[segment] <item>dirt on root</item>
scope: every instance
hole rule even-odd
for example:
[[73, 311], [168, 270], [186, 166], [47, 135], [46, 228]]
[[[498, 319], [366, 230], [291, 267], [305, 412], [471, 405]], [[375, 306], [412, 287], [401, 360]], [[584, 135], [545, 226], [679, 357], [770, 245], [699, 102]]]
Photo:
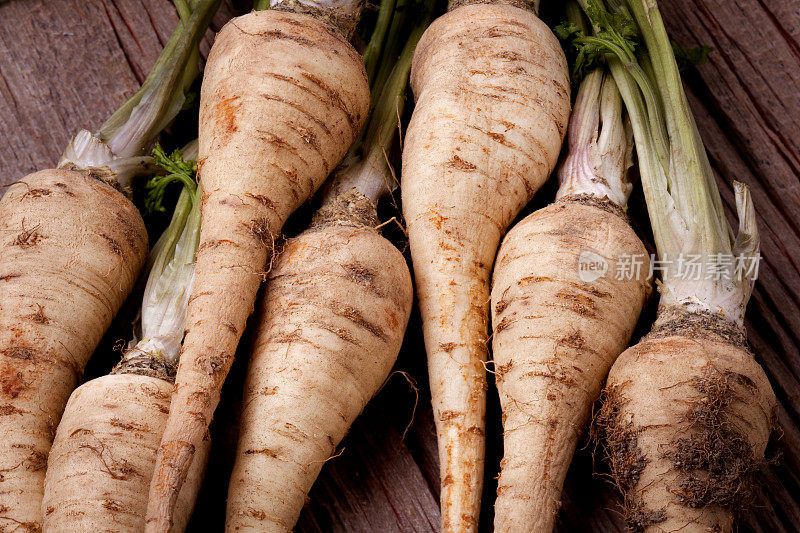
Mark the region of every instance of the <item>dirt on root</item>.
[[600, 401], [602, 406], [593, 419], [590, 431], [590, 439], [602, 448], [605, 461], [609, 464], [612, 478], [623, 498], [623, 517], [630, 530], [635, 532], [644, 531], [647, 527], [666, 521], [666, 513], [664, 509], [648, 509], [637, 493], [635, 488], [645, 468], [647, 460], [638, 444], [640, 429], [634, 426], [632, 422], [624, 419], [623, 411], [626, 402], [618, 387], [609, 387], [603, 391]]
[[753, 390], [757, 386], [744, 375], [728, 371], [722, 372], [712, 368], [702, 376], [694, 379], [693, 385], [701, 396], [685, 414], [684, 423], [688, 424], [687, 436], [676, 438], [667, 454], [676, 468], [687, 474], [679, 486], [672, 488], [680, 502], [692, 508], [699, 508], [714, 504], [738, 512], [752, 506], [755, 500], [757, 475], [763, 462], [755, 457], [747, 437], [737, 430], [730, 421], [727, 414], [731, 403], [742, 396], [737, 393], [743, 387]]

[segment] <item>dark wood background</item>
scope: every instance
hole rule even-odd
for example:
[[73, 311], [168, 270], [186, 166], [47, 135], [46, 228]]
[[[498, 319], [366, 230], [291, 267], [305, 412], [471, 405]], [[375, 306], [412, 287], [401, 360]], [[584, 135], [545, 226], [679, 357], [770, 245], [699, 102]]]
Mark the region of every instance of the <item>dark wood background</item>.
[[[750, 184], [758, 212], [764, 261], [747, 316], [749, 340], [767, 371], [780, 401], [779, 426], [768, 452], [774, 460], [764, 468], [763, 496], [757, 507], [739, 521], [739, 531], [797, 531], [800, 527], [800, 182], [800, 3], [796, 0], [661, 0], [661, 10], [675, 39], [683, 45], [709, 44], [715, 48], [708, 62], [686, 77], [687, 90], [729, 213], [733, 213], [732, 179]], [[72, 134], [82, 127], [96, 130], [110, 113], [137, 89], [175, 24], [176, 15], [169, 0], [0, 0], [0, 185], [7, 185], [29, 172], [53, 165]], [[418, 316], [414, 315], [395, 374], [357, 422], [342, 445], [342, 453], [325, 466], [298, 524], [298, 531], [432, 531], [438, 529], [438, 464]], [[246, 348], [235, 364], [213, 427], [214, 450], [190, 531], [222, 530], [227, 480], [236, 433], [240, 387], [246, 364]], [[602, 464], [594, 464], [588, 444], [577, 455], [567, 481], [558, 526], [559, 531], [622, 531], [617, 496], [604, 478]], [[490, 389], [486, 487], [482, 530], [490, 530], [492, 501], [502, 444], [497, 400]], [[114, 329], [87, 371], [87, 378], [104, 371], [117, 358], [110, 350]], [[226, 1], [214, 24], [215, 30], [230, 15], [248, 7], [245, 2]], [[645, 219], [640, 197], [633, 200], [632, 213], [640, 222]], [[552, 187], [540, 193], [534, 203], [545, 204], [552, 196]], [[642, 320], [644, 331], [654, 312], [651, 305]], [[214, 35], [210, 31], [202, 50], [206, 53]]]

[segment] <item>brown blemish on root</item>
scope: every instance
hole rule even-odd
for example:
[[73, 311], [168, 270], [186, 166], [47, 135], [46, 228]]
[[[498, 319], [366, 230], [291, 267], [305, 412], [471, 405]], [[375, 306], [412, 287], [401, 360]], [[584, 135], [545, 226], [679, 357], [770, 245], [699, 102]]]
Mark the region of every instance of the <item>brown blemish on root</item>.
[[244, 34], [252, 36], [257, 36], [262, 38], [265, 40], [286, 40], [294, 42], [301, 45], [311, 47], [315, 46], [315, 43], [310, 40], [300, 36], [291, 35], [279, 30], [271, 30], [254, 33], [246, 31], [236, 24], [232, 19], [231, 24]]
[[274, 237], [271, 230], [269, 220], [265, 218], [259, 218], [251, 222], [249, 229], [253, 235], [263, 246], [272, 248], [274, 241]]
[[274, 202], [264, 195], [259, 195], [250, 193], [246, 193], [245, 197], [246, 196], [255, 200], [265, 207], [271, 211], [275, 211], [275, 206]]
[[553, 281], [553, 279], [549, 277], [541, 276], [527, 276], [520, 279], [519, 282], [520, 285], [525, 285], [544, 282]]
[[7, 416], [17, 414], [23, 414], [26, 412], [14, 406], [9, 404], [0, 405], [0, 416]]
[[[347, 329], [342, 328], [338, 328], [326, 323], [322, 322], [316, 322], [313, 324], [322, 329], [331, 333], [340, 339], [348, 343], [358, 346], [360, 346], [360, 344]], [[300, 340], [304, 341], [306, 339], [298, 339], [300, 338], [294, 340]]]
[[583, 193], [581, 194], [570, 195], [559, 198], [555, 203], [577, 203], [600, 209], [617, 216], [623, 219], [626, 223], [630, 223], [624, 207], [620, 206], [605, 196], [602, 198], [592, 194]]
[[25, 466], [27, 470], [33, 472], [43, 470], [47, 465], [47, 454], [44, 452], [36, 450], [33, 450], [30, 455], [26, 458], [25, 462]]
[[[35, 188], [28, 190], [24, 195], [23, 193], [22, 198], [38, 198], [50, 196], [53, 192], [48, 189], [42, 188]], [[64, 185], [62, 184], [56, 184], [59, 185]]]
[[338, 109], [345, 114], [349, 122], [352, 131], [356, 131], [358, 126], [359, 118], [350, 113], [347, 105], [342, 98], [339, 92], [325, 83], [323, 80], [308, 72], [301, 72], [300, 74], [322, 90], [327, 96], [330, 102]]
[[642, 501], [630, 502], [626, 500], [624, 504], [625, 508], [623, 517], [630, 530], [637, 533], [642, 532], [652, 526], [666, 521], [667, 518], [665, 510], [659, 510], [655, 511], [647, 509]]
[[375, 284], [376, 273], [356, 261], [354, 263], [343, 265], [347, 278], [352, 281], [363, 287], [374, 294], [380, 297], [384, 296]]
[[340, 191], [331, 198], [328, 198], [312, 217], [311, 230], [318, 230], [333, 225], [344, 225], [369, 228], [373, 228], [378, 225], [377, 210], [375, 204], [354, 188], [347, 191]]
[[744, 329], [718, 315], [704, 311], [688, 313], [682, 306], [659, 306], [657, 321], [645, 339], [656, 339], [674, 336], [681, 336], [689, 338], [703, 338], [711, 340], [717, 340], [721, 339], [734, 346], [750, 353], [746, 340], [746, 335]]
[[50, 323], [49, 319], [44, 313], [44, 309], [42, 305], [38, 305], [38, 310], [35, 312], [30, 314], [23, 317], [24, 319], [29, 320], [37, 324], [46, 325]]
[[[174, 378], [176, 369], [176, 365], [171, 365], [163, 359], [153, 357], [149, 354], [139, 352], [141, 355], [128, 355], [114, 367], [110, 374], [114, 375], [121, 374], [130, 374], [151, 377], [174, 383]], [[156, 398], [163, 401], [168, 400], [168, 398]]]
[[[117, 461], [110, 457], [110, 453], [106, 454], [107, 449], [105, 445], [101, 443], [97, 446], [93, 446], [89, 444], [84, 444], [79, 447], [82, 449], [88, 449], [96, 454], [103, 466], [101, 470], [108, 474], [112, 479], [125, 481], [137, 473], [134, 467], [124, 459]], [[105, 455], [109, 455], [109, 459], [106, 459]]]
[[122, 503], [111, 499], [104, 499], [102, 505], [103, 508], [113, 513], [125, 512], [126, 510]]
[[446, 421], [454, 419], [459, 417], [463, 414], [462, 413], [452, 410], [445, 410], [440, 413], [440, 420], [442, 421]]
[[256, 519], [261, 521], [265, 520], [267, 516], [265, 511], [251, 508], [249, 508], [248, 511], [248, 515]]
[[144, 246], [146, 249], [146, 236], [143, 236], [139, 225], [137, 223], [136, 218], [131, 215], [130, 211], [123, 212], [117, 212], [117, 219], [119, 223], [118, 228], [122, 231], [125, 239], [131, 249], [138, 250]]
[[237, 100], [240, 98], [237, 96], [231, 96], [229, 97], [220, 99], [216, 106], [217, 127], [215, 129], [215, 135], [217, 142], [223, 145], [228, 143], [233, 135], [238, 129], [236, 118], [238, 116], [241, 105]]
[[58, 182], [54, 184], [54, 185], [62, 190], [67, 196], [71, 197], [75, 197], [75, 195], [69, 188], [67, 184], [60, 182]]
[[113, 418], [108, 422], [111, 426], [133, 432], [145, 432], [150, 430], [146, 425], [142, 424], [138, 424], [134, 422], [128, 422], [118, 418]]
[[34, 229], [30, 230], [23, 229], [23, 231], [17, 235], [15, 239], [12, 243], [12, 245], [17, 246], [24, 248], [32, 247], [38, 244], [38, 243], [45, 238]]
[[228, 369], [228, 363], [233, 359], [227, 354], [223, 352], [222, 353], [201, 355], [196, 361], [195, 367], [209, 376], [215, 376], [221, 373], [226, 373]]
[[[218, 240], [214, 240], [206, 241], [200, 244], [197, 251], [198, 253], [206, 250], [207, 249], [214, 249], [220, 246], [231, 246], [235, 248], [241, 246], [236, 242], [231, 240], [225, 239]], [[196, 296], [207, 294], [212, 294], [210, 291], [205, 293], [201, 293]]]
[[597, 308], [594, 299], [585, 295], [577, 294], [565, 291], [560, 291], [554, 295], [559, 302], [559, 306], [572, 311], [583, 317], [592, 318], [598, 318]]
[[484, 430], [481, 428], [477, 426], [470, 426], [466, 431], [466, 432], [477, 436], [482, 437], [484, 436]]
[[260, 455], [264, 455], [271, 458], [278, 458], [278, 453], [270, 449], [265, 448], [261, 449], [247, 449], [244, 453], [248, 455], [254, 455], [256, 454]]
[[477, 166], [469, 162], [454, 154], [450, 160], [446, 164], [448, 167], [463, 171], [472, 171], [476, 170]]
[[16, 359], [25, 360], [33, 360], [37, 358], [37, 351], [31, 348], [23, 346], [14, 346], [4, 350], [1, 352], [4, 356]]
[[8, 274], [0, 276], [0, 281], [10, 281], [10, 280], [18, 278], [22, 276], [21, 274]]
[[578, 350], [583, 350], [586, 346], [586, 342], [578, 330], [574, 332], [559, 339], [557, 342], [558, 345], [565, 346]]
[[511, 317], [504, 317], [494, 328], [493, 332], [495, 334], [499, 333], [504, 330], [511, 326], [515, 319]]
[[121, 245], [116, 240], [109, 236], [102, 233], [98, 235], [106, 241], [109, 246], [114, 254], [119, 255], [124, 255], [124, 251]]
[[495, 313], [498, 315], [502, 313], [510, 304], [512, 300], [507, 300], [504, 295], [500, 300], [499, 300], [495, 306]]

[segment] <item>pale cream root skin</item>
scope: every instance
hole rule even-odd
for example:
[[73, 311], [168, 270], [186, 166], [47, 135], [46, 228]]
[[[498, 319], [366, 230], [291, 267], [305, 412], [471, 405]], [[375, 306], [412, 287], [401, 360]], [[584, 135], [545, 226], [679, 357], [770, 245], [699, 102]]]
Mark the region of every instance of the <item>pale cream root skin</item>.
[[[730, 403], [720, 414], [740, 436], [745, 438], [756, 461], [761, 461], [773, 426], [776, 400], [766, 376], [751, 353], [707, 332], [707, 337], [674, 335], [647, 338], [621, 355], [610, 372], [606, 391], [607, 401], [612, 398], [620, 413], [619, 424], [607, 429], [617, 435], [632, 430], [636, 437], [629, 449], [636, 450], [642, 459], [643, 470], [637, 478], [617, 479], [618, 484], [626, 489], [626, 502], [629, 508], [636, 505], [650, 517], [658, 517], [656, 522], [644, 525], [640, 530], [655, 533], [679, 531], [683, 533], [728, 532], [733, 531], [733, 516], [730, 510], [713, 504], [691, 508], [680, 501], [681, 484], [691, 475], [703, 477], [703, 472], [679, 470], [670, 456], [676, 449], [675, 440], [690, 438], [702, 429], [690, 422], [690, 409], [701, 407], [708, 398], [698, 390], [698, 379], [710, 380], [723, 379], [730, 389], [727, 397]], [[721, 444], [728, 445], [732, 439], [728, 438]]]
[[325, 462], [330, 459], [350, 426], [387, 377], [398, 355], [409, 316], [413, 293], [409, 270], [400, 252], [373, 228], [329, 224], [321, 229], [308, 231], [289, 241], [272, 270], [264, 296], [245, 389], [240, 439], [229, 488], [226, 529], [231, 532], [287, 532], [293, 528], [311, 487]]
[[84, 367], [120, 306], [131, 290], [147, 255], [147, 234], [141, 217], [133, 204], [118, 191], [85, 172], [66, 170], [45, 170], [30, 175], [10, 187], [0, 201], [0, 474], [0, 531], [37, 531], [41, 529], [41, 507], [47, 458], [56, 428], [66, 403], [82, 374]]
[[[88, 382], [74, 391], [65, 410], [49, 457], [42, 508], [45, 532], [122, 532], [137, 533], [144, 530], [148, 490], [155, 463], [155, 454], [163, 433], [174, 385], [158, 378], [131, 374], [107, 375]], [[210, 443], [207, 439], [200, 448], [178, 499], [172, 531], [183, 532], [191, 515], [196, 494], [201, 482]]]
[[556, 162], [567, 125], [570, 103], [567, 65], [559, 43], [547, 27], [530, 11], [507, 5], [482, 4], [459, 7], [436, 20], [424, 34], [416, 50], [410, 79], [417, 102], [404, 143], [402, 192], [428, 358], [433, 407], [439, 443], [442, 489], [442, 525], [444, 531], [471, 531], [477, 527], [483, 478], [486, 381], [484, 363], [487, 351], [491, 268], [499, 242], [508, 225], [550, 174]]
[[199, 172], [204, 191], [201, 240], [197, 255], [196, 276], [187, 316], [187, 331], [176, 379], [177, 387], [156, 468], [148, 511], [148, 531], [168, 531], [171, 509], [190, 464], [195, 447], [201, 442], [219, 399], [219, 391], [229, 369], [246, 321], [253, 309], [257, 290], [284, 220], [317, 189], [348, 149], [368, 112], [369, 89], [361, 58], [347, 41], [327, 25], [309, 16], [268, 10], [250, 13], [232, 20], [219, 32], [207, 62], [201, 96], [199, 135]]
[[[504, 450], [495, 509], [495, 532], [551, 532], [559, 508], [563, 482], [577, 444], [587, 425], [593, 403], [599, 395], [611, 365], [627, 345], [649, 292], [647, 251], [628, 223], [619, 216], [593, 206], [570, 201], [555, 203], [530, 215], [509, 231], [500, 249], [495, 266], [492, 294], [493, 355], [497, 386], [503, 414]], [[582, 252], [588, 250], [607, 261], [608, 274], [591, 281], [581, 278], [578, 267]], [[615, 272], [619, 259], [626, 256], [643, 258], [642, 279], [616, 279]]]

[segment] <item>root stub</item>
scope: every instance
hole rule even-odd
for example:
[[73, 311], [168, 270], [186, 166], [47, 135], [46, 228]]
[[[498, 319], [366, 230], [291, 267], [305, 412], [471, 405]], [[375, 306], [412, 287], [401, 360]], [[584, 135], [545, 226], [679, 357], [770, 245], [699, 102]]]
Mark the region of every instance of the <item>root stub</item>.
[[756, 497], [756, 481], [774, 419], [775, 398], [765, 375], [748, 351], [719, 337], [654, 336], [626, 351], [612, 370], [601, 408], [593, 423], [593, 437], [602, 441], [613, 479], [623, 496], [625, 517], [632, 531], [645, 531], [656, 525], [666, 531], [731, 531], [734, 516], [753, 505]]

